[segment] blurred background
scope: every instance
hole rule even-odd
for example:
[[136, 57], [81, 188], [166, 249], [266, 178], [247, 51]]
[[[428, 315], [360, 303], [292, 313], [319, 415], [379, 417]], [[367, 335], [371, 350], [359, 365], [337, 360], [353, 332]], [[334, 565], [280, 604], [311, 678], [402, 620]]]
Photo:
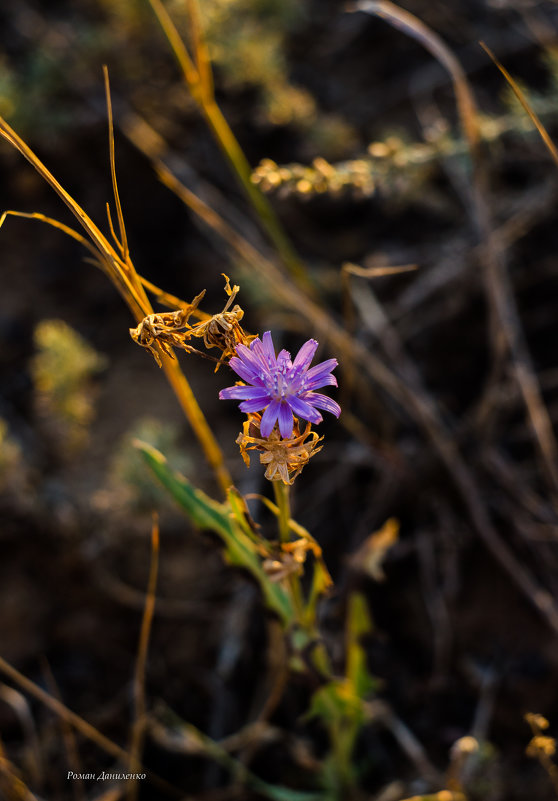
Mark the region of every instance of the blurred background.
[[[535, 0], [405, 0], [403, 6], [442, 38], [461, 63], [475, 98], [480, 145], [473, 170], [449, 75], [421, 43], [371, 14], [349, 12], [339, 0], [199, 0], [214, 71], [217, 101], [301, 260], [313, 297], [373, 360], [353, 367], [320, 337], [319, 359], [338, 357], [342, 418], [323, 422], [324, 448], [294, 484], [294, 515], [319, 540], [337, 587], [323, 607], [322, 622], [334, 660], [340, 659], [346, 595], [357, 586], [368, 598], [375, 631], [366, 641], [368, 663], [394, 721], [413, 737], [411, 748], [398, 727], [370, 726], [357, 746], [363, 769], [363, 798], [393, 800], [429, 789], [433, 770], [445, 775], [455, 741], [471, 734], [480, 745], [468, 782], [468, 798], [494, 801], [555, 798], [551, 777], [525, 750], [532, 735], [524, 713], [544, 713], [554, 734], [558, 726], [558, 472], [554, 433], [558, 412], [557, 169], [532, 122], [479, 42], [484, 41], [514, 77], [552, 138], [558, 131], [558, 6]], [[157, 365], [127, 334], [133, 318], [104, 275], [85, 261], [81, 246], [41, 222], [8, 218], [0, 231], [0, 655], [119, 743], [127, 743], [131, 718], [131, 684], [149, 566], [152, 509], [161, 515], [161, 567], [147, 678], [149, 705], [163, 703], [218, 741], [252, 721], [267, 693], [273, 652], [256, 586], [225, 566], [214, 538], [194, 530], [154, 484], [131, 444], [136, 436], [153, 444], [198, 485], [216, 495], [212, 475]], [[246, 331], [273, 330], [276, 344], [294, 351], [316, 331], [302, 306], [279, 305], [273, 288], [159, 181], [151, 162], [158, 157], [258, 250], [285, 271], [184, 83], [165, 37], [147, 0], [4, 0], [0, 8], [0, 112], [104, 231], [111, 188], [102, 64], [109, 68], [114, 110], [118, 180], [132, 257], [140, 275], [185, 301], [207, 288], [203, 309], [214, 315], [225, 306], [222, 272], [239, 284]], [[37, 796], [54, 801], [100, 797], [100, 789], [65, 782], [70, 763], [91, 771], [110, 770], [113, 760], [81, 737], [72, 763], [61, 721], [36, 702], [14, 694], [9, 683], [0, 686], [0, 741], [5, 755]], [[296, 785], [325, 750], [323, 731], [303, 718], [311, 687], [303, 677], [292, 680], [271, 721], [280, 733], [252, 749], [250, 765], [267, 780]], [[243, 419], [234, 405], [217, 401], [232, 375], [195, 356], [179, 356], [242, 493], [267, 493], [260, 466], [246, 470], [234, 443]], [[259, 798], [230, 786], [227, 774], [208, 759], [175, 753], [154, 734], [146, 744], [145, 763], [196, 799]], [[59, 199], [18, 153], [0, 143], [0, 209], [40, 213], [73, 224]], [[362, 544], [392, 516], [400, 522], [400, 536], [363, 559]], [[185, 2], [172, 0], [165, 5], [184, 36], [188, 31]], [[144, 783], [140, 798], [160, 799], [160, 791]]]

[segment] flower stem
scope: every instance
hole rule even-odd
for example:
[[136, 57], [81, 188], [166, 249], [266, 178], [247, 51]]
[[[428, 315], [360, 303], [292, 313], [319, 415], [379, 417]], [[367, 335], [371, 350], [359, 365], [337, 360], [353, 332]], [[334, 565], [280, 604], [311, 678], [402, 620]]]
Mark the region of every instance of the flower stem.
[[[281, 480], [276, 480], [272, 482], [274, 490], [275, 498], [279, 512], [278, 518], [279, 536], [280, 542], [283, 544], [290, 542], [290, 509], [289, 486]], [[300, 624], [305, 625], [306, 613], [301, 584], [299, 576], [295, 574], [291, 574], [288, 579], [289, 587], [297, 619]]]
[[278, 520], [279, 530], [279, 538], [281, 543], [287, 543], [290, 539], [290, 531], [289, 527], [290, 513], [289, 485], [285, 484], [282, 480], [276, 480], [272, 482], [276, 501], [279, 512]]

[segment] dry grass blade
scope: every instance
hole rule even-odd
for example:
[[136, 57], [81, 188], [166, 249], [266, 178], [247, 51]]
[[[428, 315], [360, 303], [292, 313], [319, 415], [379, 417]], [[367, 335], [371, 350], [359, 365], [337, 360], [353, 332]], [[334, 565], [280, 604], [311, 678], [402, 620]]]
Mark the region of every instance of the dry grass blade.
[[[158, 303], [173, 310], [186, 308], [192, 305], [175, 296], [162, 290], [154, 284], [141, 276], [139, 276], [141, 282], [145, 289], [155, 297]], [[191, 312], [191, 316], [201, 321], [207, 321], [211, 319], [211, 315], [196, 307]]]
[[0, 656], [0, 672], [20, 687], [26, 692], [49, 708], [52, 712], [66, 720], [87, 738], [94, 742], [104, 751], [118, 760], [127, 761], [129, 757], [127, 752], [100, 732], [85, 720], [69, 709], [61, 702], [48, 693], [21, 673]]
[[[370, 279], [418, 270], [418, 265], [414, 264], [387, 267], [373, 266], [366, 268], [346, 261], [342, 266], [341, 272], [343, 316], [346, 330], [354, 334], [356, 323], [354, 305], [351, 296], [351, 276], [366, 278]], [[343, 384], [346, 399], [350, 397], [355, 383], [355, 373], [353, 364], [346, 364], [342, 366], [344, 371]]]
[[242, 187], [263, 228], [276, 249], [285, 266], [299, 286], [312, 296], [314, 288], [303, 264], [294, 249], [273, 208], [260, 190], [252, 181], [252, 169], [245, 155], [214, 97], [211, 69], [208, 51], [198, 17], [198, 8], [195, 0], [189, 0], [189, 10], [198, 65], [194, 64], [182, 39], [172, 20], [160, 0], [149, 0], [176, 57], [182, 69], [186, 83], [193, 98], [198, 105], [217, 143]]
[[453, 83], [455, 92], [462, 126], [470, 147], [475, 150], [479, 142], [479, 130], [477, 120], [476, 104], [460, 63], [438, 35], [415, 16], [387, 0], [360, 0], [348, 8], [352, 11], [362, 11], [382, 18], [422, 44], [447, 70]]
[[[129, 767], [130, 772], [134, 773], [138, 771], [145, 734], [146, 715], [145, 676], [150, 635], [155, 607], [155, 597], [158, 573], [159, 551], [159, 527], [158, 516], [155, 512], [153, 519], [151, 538], [151, 558], [145, 606], [142, 621], [135, 669], [133, 690], [135, 710], [135, 718], [132, 730]], [[139, 787], [137, 780], [131, 779], [128, 788], [128, 801], [135, 801], [138, 795]]]
[[[126, 245], [117, 243], [123, 254], [118, 253], [83, 209], [61, 185], [28, 145], [13, 130], [4, 119], [0, 117], [0, 136], [21, 153], [48, 184], [52, 187], [78, 220], [86, 232], [90, 241], [86, 246], [94, 256], [93, 261], [105, 271], [127, 304], [138, 323], [153, 312], [142, 283], [129, 256]], [[234, 482], [225, 466], [222, 452], [184, 375], [175, 359], [161, 352], [162, 366], [182, 408], [195, 433], [224, 493]], [[53, 225], [84, 244], [84, 240], [72, 229], [42, 215], [30, 215], [35, 218]], [[111, 173], [120, 221], [121, 210], [118, 198], [112, 134], [111, 136]], [[8, 213], [5, 213], [0, 220], [1, 225]]]
[[86, 238], [70, 227], [53, 218], [47, 216], [40, 213], [34, 212], [29, 213], [12, 210], [6, 210], [0, 217], [0, 228], [8, 216], [35, 220], [43, 222], [61, 231], [69, 236], [79, 243], [91, 252], [99, 266], [104, 267], [98, 260], [99, 253]]
[[484, 246], [481, 250], [484, 269], [485, 288], [490, 302], [492, 346], [496, 361], [501, 362], [505, 348], [511, 355], [516, 380], [520, 388], [542, 462], [545, 477], [553, 491], [558, 491], [558, 447], [549, 415], [545, 406], [523, 333], [519, 316], [503, 260], [503, 253], [496, 240], [493, 230], [491, 213], [487, 203], [485, 181], [477, 158], [478, 128], [476, 117], [476, 107], [463, 69], [444, 42], [420, 20], [387, 0], [359, 0], [352, 10], [360, 10], [380, 16], [392, 25], [423, 44], [448, 71], [452, 80], [464, 135], [469, 146], [470, 154], [474, 168], [472, 190], [472, 215], [478, 235]]
[[127, 277], [127, 268], [106, 238], [81, 207], [61, 185], [28, 145], [24, 142], [2, 117], [0, 117], [0, 135], [11, 145], [19, 151], [49, 185], [53, 188], [85, 230], [97, 251], [97, 258], [107, 265], [107, 272], [123, 296], [128, 298], [132, 309], [137, 316], [146, 316], [136, 289]]
[[515, 95], [535, 126], [555, 163], [558, 167], [558, 151], [546, 129], [522, 90], [510, 74], [499, 61], [491, 50], [485, 43], [481, 41], [480, 45], [500, 71], [510, 86]]
[[[93, 742], [102, 750], [124, 764], [129, 764], [130, 753], [104, 735], [97, 729], [58, 700], [28, 678], [0, 656], [0, 672], [16, 684], [24, 691], [43, 704], [55, 714], [71, 725], [85, 737]], [[163, 779], [152, 772], [148, 772], [147, 775], [152, 783], [166, 793], [175, 797], [182, 795], [176, 788]]]
[[115, 235], [107, 203], [108, 216], [112, 234], [120, 249], [124, 265], [128, 268], [129, 255], [129, 251], [125, 226], [119, 193], [116, 175], [114, 130], [112, 106], [108, 70], [105, 64], [103, 70], [108, 118], [109, 142], [110, 167], [113, 192], [115, 201], [120, 234], [120, 241]]
[[188, 11], [197, 71], [200, 83], [200, 89], [203, 94], [206, 101], [214, 97], [214, 89], [211, 63], [208, 46], [203, 35], [200, 14], [199, 4], [198, 0], [187, 0]]
[[418, 269], [418, 264], [411, 264], [396, 266], [388, 266], [384, 267], [374, 266], [367, 268], [348, 262], [342, 264], [342, 272], [343, 276], [350, 275], [367, 278], [374, 278], [414, 271]]
[[5, 754], [1, 741], [0, 742], [0, 796], [3, 801], [40, 801], [27, 787], [20, 777], [16, 768], [8, 759]]
[[[62, 735], [67, 758], [67, 763], [70, 770], [74, 772], [78, 776], [72, 782], [72, 786], [74, 797], [77, 801], [86, 801], [86, 794], [85, 787], [80, 775], [83, 772], [75, 733], [73, 728], [65, 719], [61, 718]], [[46, 676], [47, 685], [51, 691], [53, 696], [62, 701], [60, 690], [47, 660], [43, 658], [43, 669]]]
[[24, 696], [13, 688], [1, 683], [0, 688], [0, 700], [10, 707], [20, 723], [25, 743], [24, 753], [26, 769], [32, 783], [38, 785], [42, 782], [44, 773], [44, 766], [35, 724], [28, 702]]
[[159, 0], [148, 0], [168, 40], [184, 74], [189, 87], [194, 97], [194, 89], [199, 86], [200, 81], [200, 77], [192, 59], [175, 25], [162, 2]]

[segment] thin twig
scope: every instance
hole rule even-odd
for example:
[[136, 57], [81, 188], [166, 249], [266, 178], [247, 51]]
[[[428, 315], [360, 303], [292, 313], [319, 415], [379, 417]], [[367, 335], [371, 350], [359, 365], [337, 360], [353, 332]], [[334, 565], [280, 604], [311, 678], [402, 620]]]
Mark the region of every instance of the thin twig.
[[[133, 724], [130, 751], [129, 771], [136, 774], [141, 758], [141, 753], [145, 736], [146, 712], [145, 681], [146, 666], [151, 628], [154, 616], [159, 557], [159, 528], [158, 515], [154, 512], [151, 536], [151, 560], [145, 604], [141, 627], [133, 684], [134, 706], [135, 719]], [[138, 780], [131, 778], [128, 787], [128, 795], [129, 801], [135, 801], [138, 795], [139, 787]]]

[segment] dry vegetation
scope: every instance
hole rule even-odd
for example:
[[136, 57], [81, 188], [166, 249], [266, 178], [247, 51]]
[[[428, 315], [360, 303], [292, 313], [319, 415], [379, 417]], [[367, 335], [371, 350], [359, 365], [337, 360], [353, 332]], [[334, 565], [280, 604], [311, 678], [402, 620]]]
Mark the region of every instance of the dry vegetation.
[[[144, 0], [81, 0], [46, 4], [15, 0], [0, 7], [1, 203], [1, 224], [0, 379], [0, 799], [60, 801], [185, 798], [200, 801], [398, 801], [412, 797], [442, 801], [542, 801], [556, 797], [555, 738], [558, 721], [558, 395], [555, 204], [558, 192], [558, 8], [554, 2], [367, 2], [348, 7], [335, 0]], [[316, 361], [337, 357], [341, 418], [324, 420], [314, 436], [295, 426], [286, 457], [229, 403], [219, 402], [217, 393], [237, 380], [226, 364], [236, 345], [268, 330], [294, 354], [310, 336], [321, 342]], [[259, 448], [269, 476], [296, 477], [289, 496], [296, 527], [289, 530], [287, 498], [277, 481], [275, 499], [255, 452]], [[140, 439], [153, 446], [203, 493], [178, 486]], [[142, 781], [67, 779], [102, 772], [147, 774]], [[108, 74], [108, 67], [114, 136], [107, 134]], [[171, 502], [183, 491], [190, 520]], [[166, 484], [157, 484], [144, 459]]]

